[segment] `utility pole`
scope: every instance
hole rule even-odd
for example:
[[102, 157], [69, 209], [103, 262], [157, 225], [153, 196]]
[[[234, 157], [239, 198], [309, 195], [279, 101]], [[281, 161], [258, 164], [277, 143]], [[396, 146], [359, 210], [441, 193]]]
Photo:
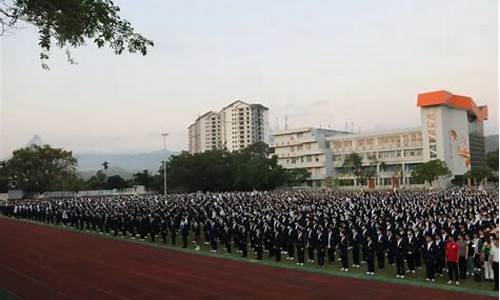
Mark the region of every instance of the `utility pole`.
[[164, 186], [164, 195], [168, 194], [167, 193], [167, 184], [166, 169], [167, 153], [166, 142], [166, 138], [168, 135], [168, 133], [161, 133], [162, 138], [163, 136], [164, 149], [165, 153], [165, 157], [163, 163], [163, 168]]

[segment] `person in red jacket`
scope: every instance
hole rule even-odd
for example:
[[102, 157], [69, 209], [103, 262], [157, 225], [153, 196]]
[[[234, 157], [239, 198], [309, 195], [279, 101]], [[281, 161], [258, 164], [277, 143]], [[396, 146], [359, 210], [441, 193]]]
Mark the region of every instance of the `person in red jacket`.
[[459, 252], [459, 244], [455, 240], [453, 235], [448, 235], [448, 241], [446, 247], [446, 251], [445, 255], [447, 264], [449, 279], [448, 284], [454, 284], [459, 285], [458, 277], [459, 278], [458, 272]]

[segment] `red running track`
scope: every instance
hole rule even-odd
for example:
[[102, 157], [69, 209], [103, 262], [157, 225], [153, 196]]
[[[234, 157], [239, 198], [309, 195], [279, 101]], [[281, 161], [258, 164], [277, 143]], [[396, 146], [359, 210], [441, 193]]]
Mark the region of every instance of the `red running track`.
[[378, 300], [403, 299], [407, 300], [420, 299], [450, 299], [492, 300], [486, 296], [472, 295], [418, 287], [387, 284], [382, 282], [330, 276], [293, 270], [269, 267], [250, 263], [185, 253], [56, 229], [8, 219], [0, 218], [0, 286], [23, 299], [225, 299], [363, 299]]

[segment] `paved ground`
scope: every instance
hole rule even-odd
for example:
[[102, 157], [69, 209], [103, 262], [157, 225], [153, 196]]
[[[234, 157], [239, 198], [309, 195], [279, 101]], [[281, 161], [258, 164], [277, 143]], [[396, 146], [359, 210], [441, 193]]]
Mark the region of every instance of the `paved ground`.
[[4, 289], [22, 299], [212, 299], [363, 299], [378, 300], [403, 299], [407, 300], [420, 299], [451, 299], [491, 300], [491, 297], [410, 286], [389, 284], [375, 281], [338, 277], [286, 269], [270, 267], [251, 263], [185, 253], [56, 229], [8, 219], [0, 218], [0, 289]]

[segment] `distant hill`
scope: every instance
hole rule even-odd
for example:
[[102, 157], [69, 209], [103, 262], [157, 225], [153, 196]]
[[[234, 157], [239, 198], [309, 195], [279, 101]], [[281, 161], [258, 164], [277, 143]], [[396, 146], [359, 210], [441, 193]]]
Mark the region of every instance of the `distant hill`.
[[105, 161], [109, 163], [109, 169], [106, 171], [113, 171], [121, 173], [131, 173], [147, 169], [151, 172], [155, 172], [159, 169], [161, 162], [167, 157], [169, 157], [174, 153], [169, 151], [166, 152], [162, 151], [154, 151], [154, 152], [131, 154], [100, 154], [102, 153], [93, 154], [79, 153], [74, 155], [78, 158], [78, 169], [82, 174], [90, 171], [94, 173], [98, 170], [102, 169], [102, 163]]
[[494, 151], [495, 150], [499, 148], [499, 135], [497, 134], [495, 135], [493, 135], [485, 136], [485, 148], [486, 152]]

